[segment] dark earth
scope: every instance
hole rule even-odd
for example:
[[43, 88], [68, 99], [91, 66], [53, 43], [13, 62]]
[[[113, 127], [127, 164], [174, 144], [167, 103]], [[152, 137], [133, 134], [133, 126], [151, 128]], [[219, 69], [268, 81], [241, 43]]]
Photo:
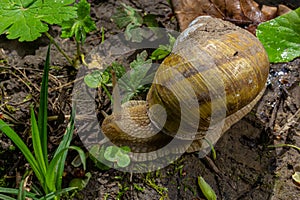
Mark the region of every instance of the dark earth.
[[[218, 199], [288, 200], [295, 200], [300, 199], [300, 186], [292, 180], [292, 176], [296, 171], [300, 171], [300, 152], [293, 148], [286, 147], [272, 148], [267, 146], [279, 144], [292, 144], [300, 147], [300, 58], [288, 63], [272, 64], [266, 91], [264, 96], [253, 110], [223, 135], [215, 146], [217, 159], [213, 161], [210, 157], [200, 159], [196, 153], [190, 154], [185, 154], [179, 159], [167, 167], [157, 171], [145, 174], [132, 174], [110, 169], [105, 171], [97, 168], [91, 160], [87, 160], [87, 170], [92, 176], [86, 187], [82, 190], [63, 197], [68, 199], [205, 199], [197, 183], [197, 177], [202, 176], [216, 192]], [[29, 135], [30, 131], [29, 110], [31, 104], [38, 105], [41, 79], [47, 48], [49, 41], [45, 36], [34, 42], [25, 42], [21, 43], [16, 40], [7, 40], [4, 35], [0, 35], [0, 113], [5, 114], [6, 119], [22, 137], [29, 146], [30, 143]], [[52, 45], [50, 74], [49, 81], [49, 149], [54, 151], [60, 140], [65, 130], [72, 105], [71, 94], [77, 71], [72, 68]], [[162, 0], [146, 1], [142, 0], [134, 1], [98, 0], [91, 3], [91, 16], [96, 22], [98, 30], [103, 27], [105, 31], [105, 38], [123, 31], [111, 21], [111, 17], [121, 2], [156, 16], [161, 26], [175, 31], [179, 28], [171, 7], [167, 1]], [[0, 187], [16, 187], [28, 164], [18, 149], [10, 148], [13, 144], [5, 135], [0, 133]], [[66, 163], [66, 171], [63, 185], [67, 187], [69, 182], [74, 178], [83, 177], [85, 172], [80, 168], [73, 167], [71, 163], [76, 155], [72, 151]], [[73, 55], [76, 50], [76, 45], [73, 39], [62, 39], [58, 37], [61, 30], [53, 25], [50, 32], [69, 55]], [[88, 35], [83, 49], [86, 54], [101, 43], [101, 32], [96, 31]], [[101, 108], [109, 112], [109, 103], [106, 96], [99, 100], [102, 104]], [[83, 146], [79, 137], [75, 133], [72, 145]], [[293, 9], [300, 6], [296, 1], [290, 1], [286, 4]], [[286, 2], [284, 1], [268, 1], [274, 4]], [[31, 182], [36, 182], [35, 178], [31, 176]]]

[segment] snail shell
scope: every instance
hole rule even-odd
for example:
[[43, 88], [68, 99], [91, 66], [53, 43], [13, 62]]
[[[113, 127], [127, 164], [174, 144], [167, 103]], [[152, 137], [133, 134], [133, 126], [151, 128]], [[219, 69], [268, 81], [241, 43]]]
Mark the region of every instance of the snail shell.
[[[115, 112], [104, 120], [101, 131], [114, 143], [120, 145], [129, 145], [133, 151], [142, 152], [151, 151], [162, 147], [173, 139], [185, 141], [192, 140], [194, 141], [189, 148], [189, 152], [201, 150], [203, 138], [208, 134], [224, 133], [227, 129], [250, 111], [263, 94], [269, 70], [269, 63], [267, 55], [262, 45], [255, 36], [243, 29], [223, 20], [206, 16], [201, 16], [194, 20], [186, 30], [180, 34], [175, 43], [172, 53], [165, 59], [156, 72], [153, 83], [148, 93], [146, 101], [131, 101], [124, 104], [121, 111]], [[211, 139], [215, 143], [222, 134], [216, 134]], [[180, 150], [180, 141], [177, 146]]]

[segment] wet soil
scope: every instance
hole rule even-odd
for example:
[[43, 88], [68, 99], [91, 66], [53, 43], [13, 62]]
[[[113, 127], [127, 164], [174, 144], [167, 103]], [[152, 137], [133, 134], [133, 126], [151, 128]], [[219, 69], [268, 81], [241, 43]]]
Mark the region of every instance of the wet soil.
[[[291, 177], [295, 171], [300, 171], [300, 152], [292, 148], [272, 148], [268, 146], [289, 143], [300, 147], [300, 77], [300, 58], [292, 62], [271, 65], [268, 87], [263, 97], [254, 110], [237, 123], [221, 137], [215, 147], [217, 159], [213, 161], [209, 157], [200, 159], [197, 153], [185, 154], [179, 159], [165, 168], [151, 173], [135, 174], [126, 173], [112, 169], [104, 171], [96, 167], [92, 161], [88, 159], [87, 172], [91, 172], [92, 176], [86, 188], [73, 194], [65, 199], [190, 199], [205, 199], [197, 184], [197, 177], [202, 176], [209, 183], [216, 193], [219, 199], [249, 199], [296, 200], [300, 198], [300, 187], [293, 181]], [[32, 43], [20, 43], [14, 40], [10, 41], [0, 36], [0, 112], [5, 115], [7, 120], [30, 146], [30, 137], [29, 108], [32, 103], [37, 107], [39, 99], [39, 90], [47, 47], [49, 41], [43, 37]], [[51, 66], [49, 84], [49, 116], [56, 116], [56, 120], [49, 121], [49, 149], [54, 150], [63, 134], [67, 123], [71, 108], [71, 97], [72, 89], [76, 75], [76, 70], [72, 69], [64, 58], [52, 46], [51, 59]], [[119, 1], [110, 0], [106, 1], [92, 1], [91, 15], [96, 22], [98, 30], [104, 27], [106, 39], [115, 34], [122, 32], [111, 20], [112, 15], [121, 2], [134, 7], [148, 13], [156, 15], [161, 26], [178, 31], [177, 22], [167, 1], [162, 0], [148, 1], [129, 1], [125, 0]], [[0, 134], [0, 186], [16, 187], [19, 178], [28, 166], [22, 154], [16, 149], [11, 149], [12, 143], [5, 135]], [[59, 27], [52, 27], [50, 32], [69, 55], [73, 55], [76, 50], [74, 41], [70, 39], [62, 39], [58, 37], [60, 31]], [[87, 36], [87, 41], [83, 48], [84, 52], [88, 53], [101, 42], [101, 31], [97, 31]], [[78, 176], [79, 169], [72, 167], [71, 162], [75, 155], [71, 153], [66, 164], [66, 176], [63, 183], [67, 186], [71, 179]], [[75, 133], [72, 144], [82, 146], [80, 139]], [[104, 108], [108, 109], [108, 100], [103, 100]]]

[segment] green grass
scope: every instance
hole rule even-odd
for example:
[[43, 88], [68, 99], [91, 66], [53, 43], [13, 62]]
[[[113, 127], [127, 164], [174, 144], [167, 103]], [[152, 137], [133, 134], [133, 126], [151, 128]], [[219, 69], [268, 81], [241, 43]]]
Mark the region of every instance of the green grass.
[[50, 161], [48, 161], [47, 139], [48, 137], [47, 132], [47, 111], [48, 89], [48, 79], [50, 56], [50, 46], [49, 46], [46, 59], [41, 89], [39, 111], [37, 121], [36, 119], [33, 106], [31, 106], [30, 111], [31, 130], [32, 138], [33, 154], [16, 132], [8, 124], [2, 120], [0, 120], [0, 130], [10, 138], [20, 150], [30, 165], [42, 188], [43, 192], [39, 192], [33, 193], [25, 191], [22, 184], [19, 189], [4, 188], [0, 186], [0, 199], [13, 199], [10, 197], [2, 193], [18, 195], [18, 199], [24, 199], [25, 196], [34, 199], [38, 199], [42, 197], [46, 199], [59, 199], [59, 194], [76, 189], [77, 188], [73, 187], [62, 189], [62, 177], [64, 169], [64, 166], [67, 155], [67, 151], [70, 149], [76, 150], [79, 154], [85, 170], [85, 153], [78, 147], [74, 146], [70, 146], [74, 128], [75, 111], [72, 110], [71, 118], [61, 142], [55, 152]]

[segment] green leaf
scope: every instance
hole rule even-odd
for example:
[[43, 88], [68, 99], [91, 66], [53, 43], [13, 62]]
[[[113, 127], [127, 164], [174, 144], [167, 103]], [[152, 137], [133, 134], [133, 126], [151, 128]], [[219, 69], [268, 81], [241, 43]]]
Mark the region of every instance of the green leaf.
[[[102, 79], [102, 72], [98, 70], [96, 70], [92, 72], [84, 77], [84, 81], [87, 86], [91, 88], [95, 88], [100, 87], [103, 81], [108, 81], [107, 80], [107, 77], [105, 77], [105, 80]], [[108, 78], [109, 80], [109, 77]]]
[[76, 187], [80, 190], [83, 190], [81, 189], [85, 188], [89, 181], [91, 177], [91, 173], [89, 172], [85, 174], [85, 178], [84, 179], [82, 178], [75, 178], [70, 181], [69, 186], [72, 187]]
[[159, 27], [159, 25], [156, 19], [157, 16], [152, 14], [148, 14], [146, 15], [145, 15], [143, 19], [143, 23], [147, 25], [149, 27]]
[[135, 9], [130, 6], [129, 6], [122, 3], [120, 4], [124, 7], [120, 8], [118, 8], [116, 13], [112, 16], [112, 20], [116, 23], [119, 28], [123, 28], [130, 24], [130, 22], [133, 26], [137, 27], [142, 25], [143, 21], [143, 19], [141, 15], [138, 10]]
[[38, 117], [38, 131], [39, 129], [41, 147], [44, 163], [47, 168], [48, 164], [48, 153], [47, 146], [48, 148], [47, 138], [48, 138], [47, 134], [47, 130], [48, 120], [47, 122], [48, 114], [47, 110], [48, 108], [48, 80], [49, 76], [50, 60], [50, 51], [51, 45], [48, 46], [48, 47], [44, 69], [40, 94], [40, 99]]
[[19, 41], [32, 41], [36, 39], [41, 36], [41, 33], [48, 31], [48, 25], [45, 23], [52, 24], [60, 24], [63, 20], [67, 20], [76, 16], [76, 8], [68, 5], [73, 4], [75, 0], [62, 0], [58, 1], [48, 0], [44, 0], [44, 4], [42, 0], [1, 0], [0, 5], [0, 14], [1, 18], [0, 29], [0, 34], [6, 33], [8, 39], [15, 39], [19, 38]]
[[106, 162], [108, 161], [104, 158], [104, 154], [105, 150], [104, 146], [97, 145], [93, 145], [89, 151], [89, 156], [96, 166], [97, 167], [102, 170], [107, 170], [109, 169], [114, 165], [110, 162]]
[[0, 199], [5, 200], [14, 200], [16, 199], [9, 196], [1, 194], [0, 195]]
[[176, 39], [171, 35], [169, 33], [169, 44], [167, 45], [159, 45], [159, 49], [158, 47], [151, 55], [150, 58], [153, 60], [160, 60], [164, 58], [170, 54], [172, 50]]
[[147, 59], [147, 55], [148, 56], [146, 51], [144, 51], [137, 55], [136, 61], [135, 59], [130, 65], [131, 69], [131, 71], [124, 75], [118, 82], [121, 90], [125, 91], [126, 92], [126, 96], [122, 98], [122, 103], [126, 102], [132, 98], [135, 94], [137, 94], [145, 89], [144, 83], [151, 83], [153, 79], [154, 75], [154, 71], [153, 73], [149, 73], [149, 72], [152, 67], [152, 61], [151, 59]]
[[125, 154], [120, 151], [116, 154], [117, 160], [117, 166], [121, 167], [122, 168], [127, 167], [130, 163], [130, 159], [129, 155]]
[[262, 23], [258, 26], [256, 34], [258, 38], [262, 43], [268, 54], [270, 62], [278, 63], [279, 62], [287, 62], [292, 60], [295, 58], [300, 56], [300, 7], [294, 11], [292, 11], [284, 15], [278, 17], [269, 21]]
[[30, 172], [31, 171], [27, 170], [26, 171], [22, 177], [22, 178], [19, 184], [18, 200], [22, 200], [25, 199], [26, 195], [26, 191], [27, 192], [24, 187], [25, 179], [29, 176]]
[[113, 62], [111, 68], [107, 68], [109, 69], [107, 70], [106, 71], [110, 73], [110, 71], [111, 69], [112, 68], [116, 74], [117, 79], [121, 78], [126, 72], [126, 71], [125, 67], [121, 64], [120, 64], [117, 62]]
[[106, 148], [104, 154], [104, 158], [109, 161], [112, 162], [116, 162], [116, 155], [119, 150], [119, 148], [114, 146], [110, 146]]
[[46, 175], [46, 181], [47, 185], [51, 191], [55, 191], [58, 190], [55, 185], [56, 181], [59, 181], [59, 179], [62, 179], [62, 176], [58, 176], [56, 171], [59, 167], [60, 166], [65, 164], [65, 159], [67, 151], [70, 149], [76, 150], [80, 156], [81, 159], [83, 164], [84, 169], [86, 169], [86, 160], [84, 152], [78, 147], [74, 146], [70, 146], [68, 147], [63, 149], [56, 154], [51, 161], [47, 170]]
[[[62, 178], [65, 165], [64, 165], [67, 155], [67, 151], [62, 151], [65, 149], [69, 148], [72, 138], [74, 129], [75, 111], [73, 107], [71, 114], [70, 121], [71, 122], [69, 122], [66, 130], [62, 140], [59, 145], [55, 152], [53, 159], [59, 156], [58, 155], [61, 151], [65, 152], [61, 155], [60, 160], [60, 161], [57, 165], [56, 170], [54, 176], [56, 183], [55, 181], [56, 188], [59, 192], [61, 190], [62, 182]], [[83, 158], [83, 156], [82, 153], [79, 153], [79, 156], [83, 165], [84, 169], [86, 167], [85, 158], [85, 154]]]
[[[118, 167], [125, 167], [129, 165], [130, 163], [130, 158], [127, 151], [125, 151], [118, 147], [114, 146], [110, 146], [106, 148], [104, 154], [104, 158], [109, 161], [117, 164]], [[124, 148], [127, 150], [128, 150], [128, 148]]]
[[43, 174], [40, 170], [38, 163], [34, 157], [31, 152], [26, 145], [22, 140], [17, 134], [17, 133], [10, 128], [8, 124], [7, 124], [2, 120], [0, 118], [0, 130], [8, 136], [15, 144], [21, 151], [22, 153], [25, 157], [27, 161], [28, 161], [36, 176], [42, 185], [43, 185], [44, 178]]
[[57, 197], [62, 194], [65, 193], [67, 193], [78, 188], [74, 187], [67, 187], [69, 188], [65, 188], [59, 191], [53, 192], [47, 194], [43, 197], [39, 198], [39, 200], [47, 200], [58, 199]]
[[214, 191], [206, 181], [200, 176], [198, 178], [198, 184], [203, 194], [206, 198], [208, 200], [215, 200], [217, 199], [216, 195]]
[[82, 44], [84, 43], [86, 38], [86, 34], [97, 29], [95, 22], [91, 19], [90, 14], [90, 5], [86, 0], [82, 0], [77, 4], [75, 4], [75, 7], [77, 7], [77, 18], [73, 18], [67, 21], [65, 21], [61, 24], [62, 26], [62, 32], [61, 37], [66, 38], [73, 37], [75, 34], [75, 38], [78, 43], [81, 42]]
[[[40, 135], [38, 128], [37, 122], [35, 117], [33, 108], [31, 105], [31, 127], [32, 139], [33, 147], [35, 155], [38, 165], [39, 169], [44, 176], [46, 173], [46, 167], [44, 158], [43, 151], [41, 144], [41, 140]], [[44, 180], [42, 182], [43, 184], [45, 180]], [[42, 178], [44, 179], [44, 177]]]

